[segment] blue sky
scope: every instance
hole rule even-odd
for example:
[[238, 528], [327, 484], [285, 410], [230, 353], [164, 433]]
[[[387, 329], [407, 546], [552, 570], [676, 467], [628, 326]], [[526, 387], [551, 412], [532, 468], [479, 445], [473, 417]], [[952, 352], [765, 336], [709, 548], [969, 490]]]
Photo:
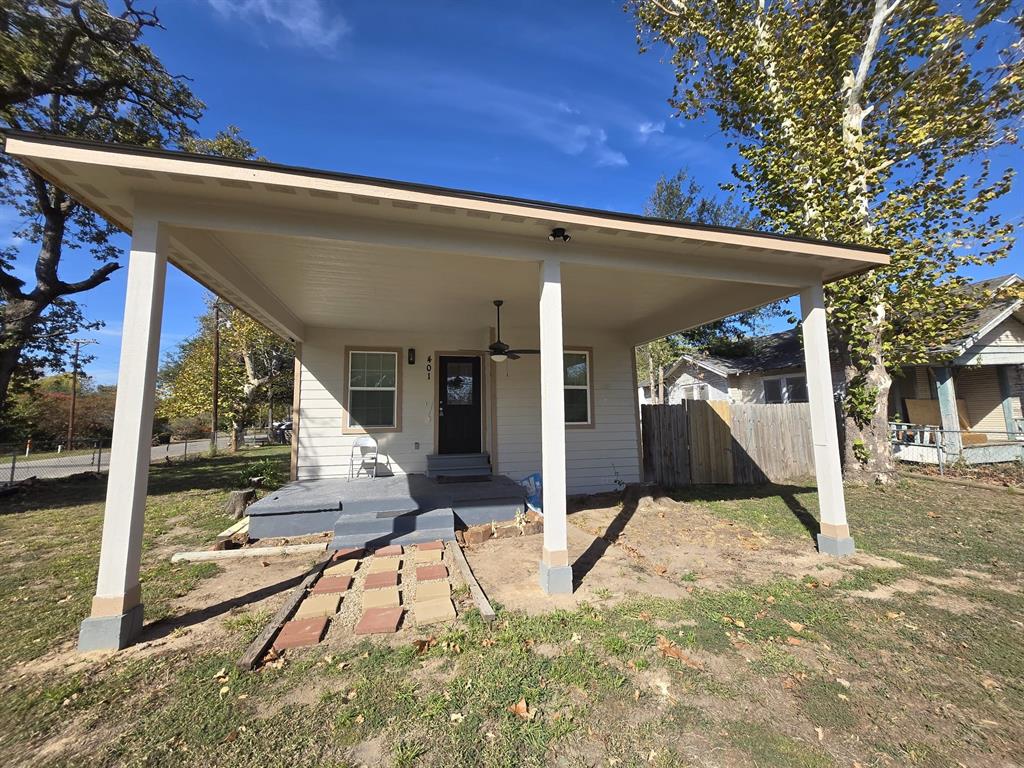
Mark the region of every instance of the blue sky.
[[[359, 3], [336, 0], [176, 0], [157, 5], [165, 29], [147, 37], [170, 71], [190, 76], [195, 93], [209, 105], [201, 130], [208, 135], [233, 122], [272, 161], [639, 213], [657, 178], [685, 167], [709, 189], [728, 179], [732, 155], [715, 123], [684, 122], [674, 117], [666, 102], [673, 85], [672, 69], [654, 54], [638, 55], [633, 25], [617, 0], [510, 1], [503, 4], [454, 0]], [[126, 270], [122, 269], [105, 285], [80, 297], [90, 318], [106, 321], [105, 329], [88, 335], [98, 340], [88, 372], [101, 384], [116, 381]], [[162, 345], [166, 352], [189, 334], [202, 307], [203, 289], [173, 267], [168, 278]], [[87, 258], [70, 251], [61, 268], [64, 280], [76, 279], [91, 267]], [[1024, 251], [1019, 246], [1012, 258], [978, 275], [1024, 270]], [[0, 210], [0, 245], [11, 228], [10, 213]]]

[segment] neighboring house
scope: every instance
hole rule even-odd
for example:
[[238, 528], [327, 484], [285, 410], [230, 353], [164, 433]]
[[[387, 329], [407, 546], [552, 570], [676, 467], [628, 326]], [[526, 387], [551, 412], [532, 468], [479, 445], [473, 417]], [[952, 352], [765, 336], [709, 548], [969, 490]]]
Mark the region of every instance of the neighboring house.
[[[354, 513], [338, 500], [358, 483], [373, 521], [383, 515], [452, 514], [452, 509], [426, 508], [414, 488], [430, 483], [431, 468], [461, 466], [515, 480], [543, 473], [544, 537], [536, 553], [544, 593], [573, 590], [567, 538], [566, 495], [615, 489], [642, 478], [633, 348], [643, 342], [800, 293], [812, 424], [816, 442], [834, 448], [820, 453], [816, 469], [821, 511], [820, 550], [837, 555], [854, 551], [846, 519], [830, 385], [823, 283], [889, 262], [885, 252], [871, 249], [310, 169], [6, 131], [5, 151], [132, 235], [102, 549], [93, 615], [82, 624], [80, 648], [121, 647], [137, 634], [142, 620], [139, 575], [155, 383], [167, 264], [173, 264], [295, 345], [297, 352], [291, 497], [307, 511], [343, 517]], [[374, 489], [395, 487], [372, 480], [346, 481], [357, 439], [374, 437], [413, 505], [401, 511], [375, 509]], [[493, 303], [503, 299], [500, 333]], [[522, 351], [506, 352], [497, 339]]]
[[[964, 441], [968, 444], [993, 443], [1024, 433], [1022, 402], [1024, 395], [1024, 302], [1017, 299], [998, 299], [991, 302], [966, 322], [961, 340], [932, 351], [930, 364], [907, 367], [894, 376], [890, 399], [890, 416], [896, 421], [971, 433]], [[778, 403], [807, 401], [807, 393], [801, 338], [796, 328], [752, 339], [753, 352], [741, 357], [684, 355], [665, 371], [666, 401], [674, 404], [683, 399], [727, 399], [734, 402]], [[1023, 282], [1018, 275], [1008, 275], [974, 283], [971, 288], [995, 292]], [[843, 378], [841, 369], [833, 365], [832, 375], [835, 394], [842, 393]], [[944, 413], [942, 399], [949, 403]], [[645, 387], [642, 397], [650, 398]]]

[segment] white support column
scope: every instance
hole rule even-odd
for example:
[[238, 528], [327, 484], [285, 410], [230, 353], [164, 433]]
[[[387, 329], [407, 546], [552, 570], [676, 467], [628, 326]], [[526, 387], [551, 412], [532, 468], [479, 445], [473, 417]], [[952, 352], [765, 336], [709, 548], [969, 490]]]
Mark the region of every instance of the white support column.
[[996, 367], [1000, 391], [1001, 402], [1005, 425], [1008, 439], [1014, 439], [1017, 433], [1016, 424], [1013, 409], [1013, 404], [1014, 396], [1011, 384], [1010, 377], [1012, 366], [1008, 365], [998, 365]]
[[142, 628], [143, 614], [139, 576], [142, 546], [143, 524], [150, 459], [156, 379], [167, 261], [165, 239], [155, 218], [137, 210], [134, 220], [128, 274], [112, 444], [96, 596], [93, 600], [91, 616], [82, 622], [78, 650], [119, 649], [130, 644]]
[[936, 382], [936, 393], [939, 406], [942, 434], [942, 446], [947, 458], [955, 461], [962, 453], [962, 440], [955, 385], [952, 369], [948, 367], [934, 367], [933, 372]]
[[573, 589], [573, 577], [567, 550], [564, 380], [561, 283], [560, 263], [557, 259], [546, 259], [541, 263], [539, 312], [540, 338], [543, 511], [544, 515], [544, 545], [540, 569], [540, 585], [546, 593], [571, 593]]
[[852, 554], [855, 547], [847, 522], [831, 371], [823, 286], [819, 282], [804, 289], [800, 293], [807, 385], [820, 513], [820, 531], [818, 535], [819, 552], [840, 556]]

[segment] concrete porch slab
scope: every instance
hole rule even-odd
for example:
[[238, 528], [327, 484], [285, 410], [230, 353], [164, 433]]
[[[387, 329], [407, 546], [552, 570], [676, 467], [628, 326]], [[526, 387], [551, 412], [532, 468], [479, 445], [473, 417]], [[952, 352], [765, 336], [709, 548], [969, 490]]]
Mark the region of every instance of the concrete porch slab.
[[440, 523], [432, 529], [396, 524], [390, 528], [380, 523], [390, 518], [417, 516], [436, 510], [447, 510], [463, 525], [514, 519], [516, 512], [525, 509], [525, 490], [516, 482], [505, 476], [492, 475], [473, 482], [442, 483], [421, 474], [356, 479], [326, 478], [291, 482], [254, 503], [246, 510], [250, 517], [250, 535], [254, 538], [304, 535], [335, 529], [337, 546], [383, 544], [414, 531], [421, 534], [421, 542], [451, 539], [454, 534]]

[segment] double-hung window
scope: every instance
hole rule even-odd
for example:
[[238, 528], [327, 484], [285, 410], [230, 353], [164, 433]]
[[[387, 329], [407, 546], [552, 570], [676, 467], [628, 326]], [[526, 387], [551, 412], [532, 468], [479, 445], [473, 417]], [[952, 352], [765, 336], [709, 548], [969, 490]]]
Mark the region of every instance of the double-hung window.
[[350, 350], [348, 362], [348, 378], [347, 427], [354, 430], [393, 429], [398, 426], [397, 417], [399, 401], [398, 361], [399, 355], [397, 351], [376, 351]]
[[566, 351], [563, 355], [563, 373], [565, 413], [565, 421], [567, 425], [579, 425], [583, 426], [592, 424], [591, 359], [591, 353], [587, 351]]

